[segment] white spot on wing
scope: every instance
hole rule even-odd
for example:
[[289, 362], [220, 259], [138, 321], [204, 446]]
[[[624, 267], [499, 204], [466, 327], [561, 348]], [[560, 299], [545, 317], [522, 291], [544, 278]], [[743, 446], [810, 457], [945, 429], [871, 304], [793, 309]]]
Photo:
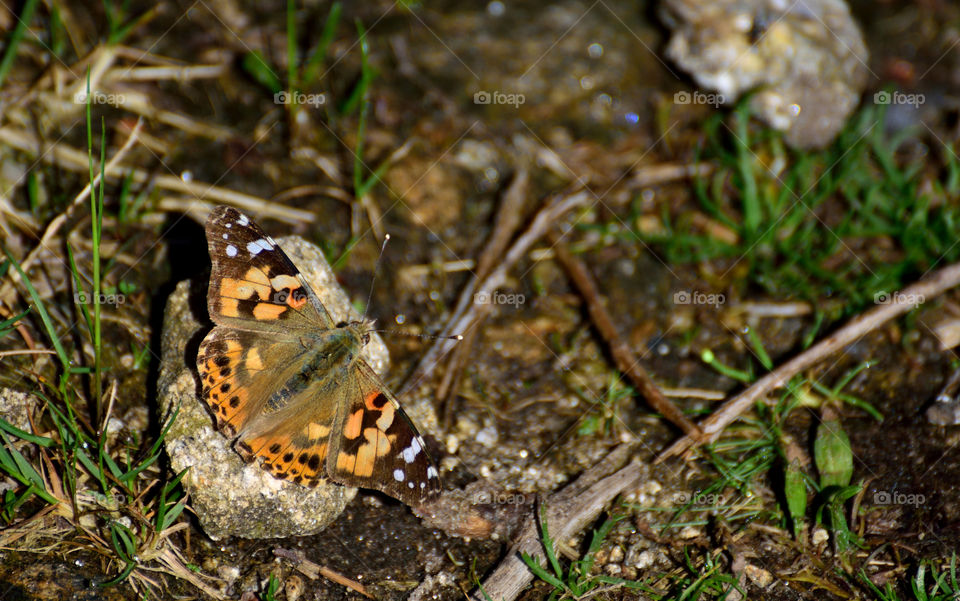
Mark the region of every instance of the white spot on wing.
[[393, 476], [396, 481], [401, 482], [404, 480], [405, 476], [403, 470], [399, 469], [395, 469], [393, 473]]
[[421, 446], [417, 438], [413, 438], [411, 442], [410, 446], [406, 448], [402, 451], [402, 455], [405, 462], [409, 464], [414, 462], [415, 458], [421, 449]]
[[412, 482], [408, 482], [408, 487], [411, 489], [415, 488], [414, 487], [414, 483], [411, 481]]
[[237, 224], [241, 226], [245, 226], [249, 224], [249, 220], [245, 214], [241, 213], [237, 221]]
[[226, 252], [227, 256], [231, 257], [235, 257], [237, 254], [237, 250], [235, 246], [231, 245], [227, 245], [226, 250]]
[[427, 474], [428, 478], [438, 478], [438, 473], [435, 467], [431, 465], [432, 466], [429, 466], [427, 470]]
[[228, 235], [229, 234], [225, 233], [221, 235], [224, 240], [228, 239]]
[[273, 246], [268, 240], [264, 239], [260, 239], [255, 241], [248, 243], [246, 247], [249, 252], [253, 255], [258, 255], [261, 251], [266, 250], [268, 251], [273, 250]]
[[263, 250], [260, 246], [257, 241], [247, 243], [247, 249], [252, 255], [256, 255], [262, 250]]

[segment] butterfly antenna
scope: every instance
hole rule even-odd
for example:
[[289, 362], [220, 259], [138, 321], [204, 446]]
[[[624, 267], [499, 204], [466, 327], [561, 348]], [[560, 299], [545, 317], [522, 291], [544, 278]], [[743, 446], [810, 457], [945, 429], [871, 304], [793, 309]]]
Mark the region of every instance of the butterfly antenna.
[[463, 336], [458, 334], [456, 335], [442, 336], [430, 334], [419, 334], [401, 330], [385, 329], [379, 329], [375, 330], [371, 330], [371, 332], [383, 334], [387, 334], [419, 338], [424, 339], [456, 340], [459, 341], [463, 340]]
[[377, 277], [384, 253], [386, 246], [390, 239], [389, 233], [386, 233], [375, 264], [367, 301], [364, 308], [364, 313], [361, 321], [366, 322], [367, 313], [369, 309], [374, 289], [374, 285]]

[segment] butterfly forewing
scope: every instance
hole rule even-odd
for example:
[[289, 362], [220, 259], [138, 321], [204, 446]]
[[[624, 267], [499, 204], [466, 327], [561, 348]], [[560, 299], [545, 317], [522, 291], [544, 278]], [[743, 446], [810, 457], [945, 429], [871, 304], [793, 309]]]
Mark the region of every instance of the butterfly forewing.
[[216, 418], [218, 429], [236, 440], [236, 448], [245, 459], [263, 458], [263, 466], [276, 477], [312, 486], [326, 476], [342, 484], [379, 490], [414, 506], [440, 493], [440, 477], [417, 430], [372, 369], [355, 353], [363, 343], [362, 325], [355, 323], [336, 326], [318, 298], [280, 247], [245, 215], [230, 207], [217, 207], [207, 220], [206, 231], [212, 266], [208, 303], [211, 319], [218, 325], [202, 341], [196, 362], [202, 385], [202, 398]]
[[334, 322], [298, 270], [271, 237], [245, 215], [234, 208], [219, 206], [212, 211], [206, 222], [206, 232], [212, 268], [208, 298], [208, 309], [212, 320], [217, 324], [245, 329], [299, 329], [303, 330], [334, 327]]
[[328, 460], [328, 472], [334, 480], [351, 485], [378, 489], [411, 505], [417, 505], [439, 493], [440, 487], [438, 473], [426, 450], [425, 443], [393, 395], [389, 392], [369, 366], [360, 363], [355, 381], [350, 385], [355, 388], [350, 394], [350, 403], [340, 422], [338, 440], [332, 441], [334, 446]]

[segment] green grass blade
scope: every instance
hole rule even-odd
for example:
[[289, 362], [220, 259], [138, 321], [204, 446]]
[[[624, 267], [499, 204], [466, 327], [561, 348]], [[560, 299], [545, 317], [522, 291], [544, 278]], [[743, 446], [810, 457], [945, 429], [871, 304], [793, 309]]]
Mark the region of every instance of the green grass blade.
[[0, 429], [16, 437], [36, 445], [48, 448], [54, 444], [53, 440], [49, 438], [33, 434], [20, 429], [14, 426], [4, 419], [0, 417]]
[[49, 315], [43, 302], [36, 290], [18, 263], [9, 253], [5, 246], [3, 250], [8, 259], [21, 276], [21, 282], [27, 290], [40, 317], [49, 338], [53, 345], [59, 359], [64, 370], [69, 370], [71, 363], [70, 358], [63, 346], [56, 331], [52, 320]]
[[317, 79], [320, 67], [323, 63], [326, 57], [329, 46], [332, 42], [339, 24], [342, 11], [342, 6], [341, 2], [334, 2], [329, 11], [319, 39], [312, 52], [311, 52], [301, 75], [301, 82], [303, 86], [309, 87], [315, 84]]
[[0, 62], [0, 85], [1, 87], [13, 64], [16, 56], [19, 45], [28, 29], [39, 0], [26, 0], [21, 13], [13, 30], [7, 38], [7, 47]]
[[521, 558], [535, 576], [543, 580], [558, 589], [562, 590], [566, 590], [566, 586], [562, 581], [542, 567], [537, 559], [526, 552], [521, 552]]

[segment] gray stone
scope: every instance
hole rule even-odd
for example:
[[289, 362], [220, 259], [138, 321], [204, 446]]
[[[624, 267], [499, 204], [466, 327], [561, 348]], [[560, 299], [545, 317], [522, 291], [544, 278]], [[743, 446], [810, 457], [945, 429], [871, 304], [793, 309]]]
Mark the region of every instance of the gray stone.
[[[182, 482], [190, 497], [190, 502], [205, 532], [214, 540], [230, 535], [248, 538], [268, 538], [315, 534], [336, 519], [357, 490], [327, 481], [313, 489], [276, 479], [260, 467], [258, 462], [245, 465], [226, 437], [214, 430], [214, 420], [198, 397], [199, 383], [195, 362], [198, 345], [211, 327], [206, 308], [207, 282], [183, 282], [178, 284], [165, 309], [161, 365], [158, 394], [161, 414], [166, 420], [179, 405], [179, 414], [165, 441], [172, 468], [177, 472], [190, 467]], [[301, 238], [292, 236], [277, 241], [308, 281], [334, 319], [346, 321], [359, 318], [319, 249]], [[388, 351], [379, 336], [374, 333], [360, 355], [382, 376], [389, 365]], [[435, 416], [429, 415], [429, 423], [435, 423]]]
[[[781, 0], [665, 0], [661, 5], [662, 18], [673, 33], [665, 51], [668, 57], [691, 75], [700, 86], [718, 92], [715, 101], [706, 96], [706, 102], [722, 104], [733, 103], [746, 91], [757, 90], [751, 98], [751, 107], [756, 115], [772, 127], [785, 132], [787, 143], [798, 148], [822, 147], [831, 142], [858, 104], [868, 76], [868, 53], [861, 33], [844, 0], [806, 0], [800, 3]], [[681, 92], [677, 95], [696, 100], [695, 96]]]

